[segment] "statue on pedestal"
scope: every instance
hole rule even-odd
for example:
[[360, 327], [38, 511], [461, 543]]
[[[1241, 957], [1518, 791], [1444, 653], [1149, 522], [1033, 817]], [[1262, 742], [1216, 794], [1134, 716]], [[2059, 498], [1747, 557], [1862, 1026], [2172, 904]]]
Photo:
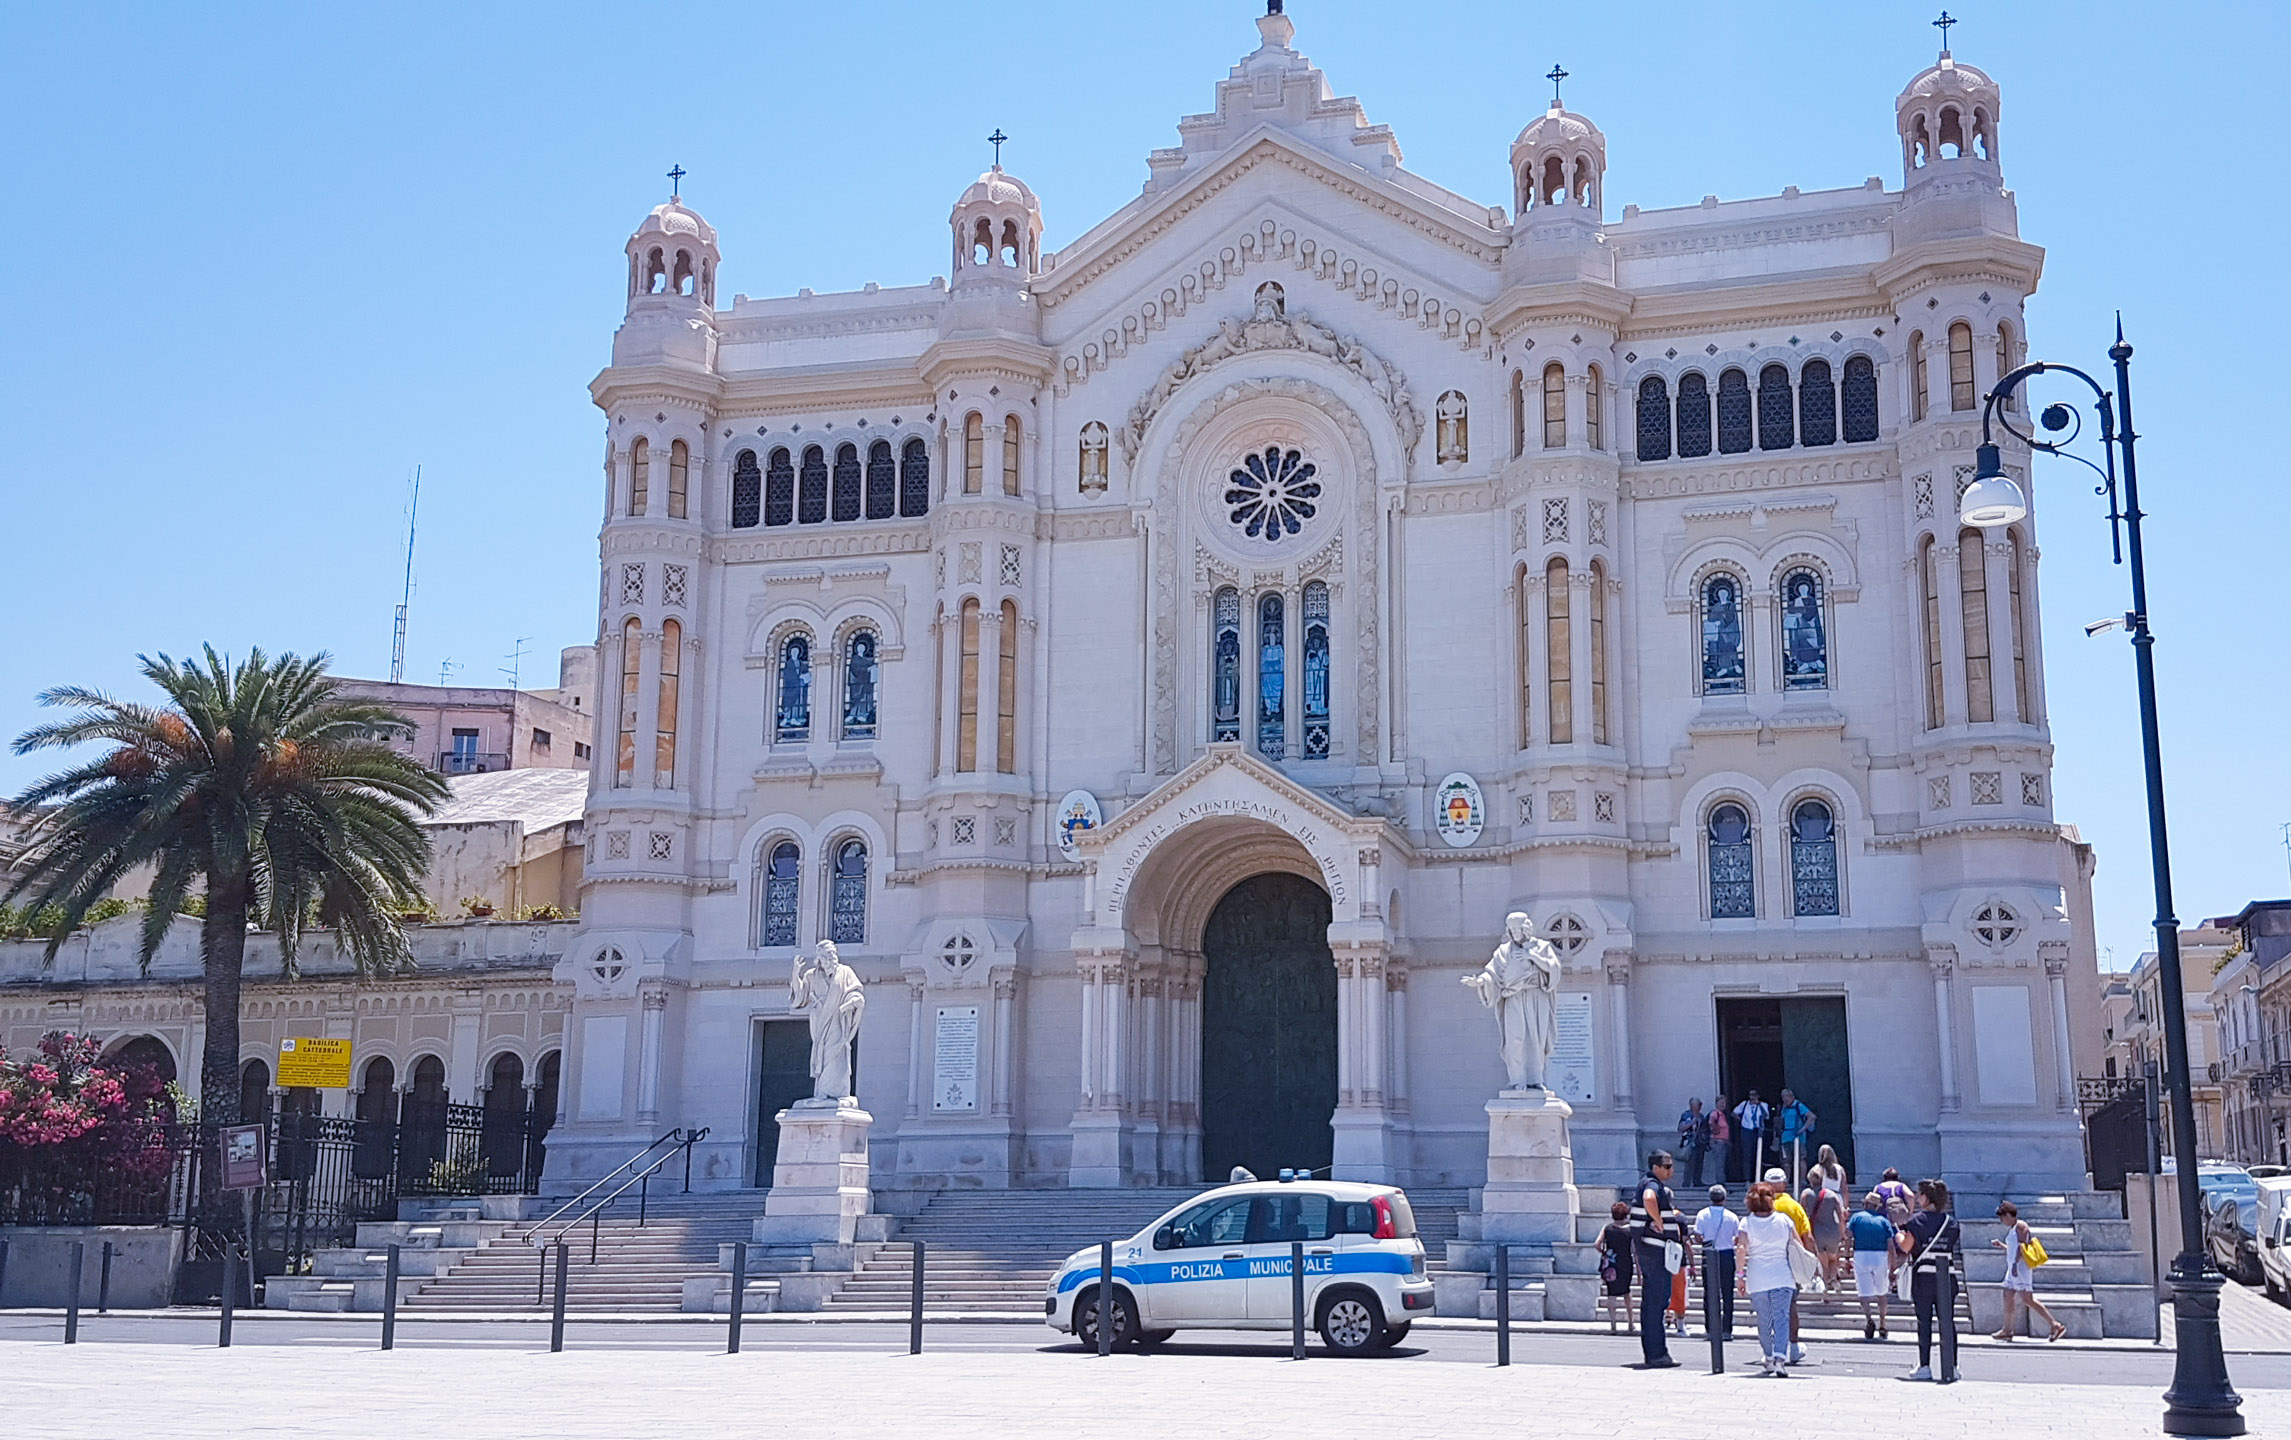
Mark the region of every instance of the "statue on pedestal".
[[1508, 1082], [1507, 1093], [1544, 1089], [1545, 1073], [1555, 1042], [1556, 991], [1563, 965], [1553, 945], [1534, 935], [1529, 916], [1515, 911], [1506, 917], [1507, 942], [1499, 945], [1481, 971], [1461, 979], [1497, 1015]]
[[791, 988], [791, 1012], [807, 1014], [810, 1037], [810, 1070], [815, 1083], [811, 1104], [838, 1105], [852, 1096], [852, 1049], [865, 1008], [863, 984], [853, 970], [841, 962], [834, 943], [823, 941], [795, 959]]

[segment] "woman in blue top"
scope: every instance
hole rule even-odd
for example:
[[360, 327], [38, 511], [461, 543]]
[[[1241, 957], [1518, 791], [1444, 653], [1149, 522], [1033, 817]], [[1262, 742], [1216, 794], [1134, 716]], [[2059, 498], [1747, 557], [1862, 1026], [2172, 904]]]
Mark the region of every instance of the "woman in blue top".
[[1858, 1295], [1865, 1321], [1865, 1340], [1888, 1338], [1887, 1309], [1891, 1294], [1891, 1256], [1894, 1244], [1895, 1227], [1885, 1214], [1885, 1197], [1874, 1190], [1864, 1198], [1863, 1206], [1847, 1223]]

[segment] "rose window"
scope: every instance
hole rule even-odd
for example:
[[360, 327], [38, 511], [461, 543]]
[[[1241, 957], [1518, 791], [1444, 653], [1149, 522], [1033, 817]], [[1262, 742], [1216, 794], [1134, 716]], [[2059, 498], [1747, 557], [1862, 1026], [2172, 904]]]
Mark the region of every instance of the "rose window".
[[1297, 534], [1316, 513], [1321, 487], [1315, 478], [1316, 468], [1295, 449], [1269, 445], [1261, 453], [1252, 452], [1243, 457], [1242, 465], [1231, 471], [1224, 499], [1230, 510], [1230, 520], [1248, 536], [1276, 544], [1286, 536]]

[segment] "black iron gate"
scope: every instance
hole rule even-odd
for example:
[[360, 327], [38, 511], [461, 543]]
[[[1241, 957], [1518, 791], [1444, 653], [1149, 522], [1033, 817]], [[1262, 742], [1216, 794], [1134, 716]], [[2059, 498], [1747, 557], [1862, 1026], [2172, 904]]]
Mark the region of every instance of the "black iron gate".
[[2145, 1086], [2141, 1077], [2081, 1077], [2078, 1082], [2079, 1102], [2083, 1112], [2087, 1168], [2095, 1189], [2123, 1191], [2127, 1172], [2144, 1171], [2148, 1168], [2148, 1135]]

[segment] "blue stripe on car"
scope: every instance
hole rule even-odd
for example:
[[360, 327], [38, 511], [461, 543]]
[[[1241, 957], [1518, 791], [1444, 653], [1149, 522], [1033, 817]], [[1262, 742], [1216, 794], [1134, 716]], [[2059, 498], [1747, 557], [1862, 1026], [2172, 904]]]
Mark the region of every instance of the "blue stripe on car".
[[[1117, 1265], [1112, 1272], [1116, 1280], [1131, 1286], [1289, 1276], [1292, 1272], [1289, 1256], [1247, 1259], [1207, 1259], [1136, 1265]], [[1412, 1256], [1389, 1252], [1373, 1251], [1306, 1257], [1306, 1276], [1383, 1273], [1407, 1275], [1414, 1271]], [[1056, 1284], [1059, 1295], [1097, 1281], [1100, 1273], [1096, 1266], [1061, 1273]]]

